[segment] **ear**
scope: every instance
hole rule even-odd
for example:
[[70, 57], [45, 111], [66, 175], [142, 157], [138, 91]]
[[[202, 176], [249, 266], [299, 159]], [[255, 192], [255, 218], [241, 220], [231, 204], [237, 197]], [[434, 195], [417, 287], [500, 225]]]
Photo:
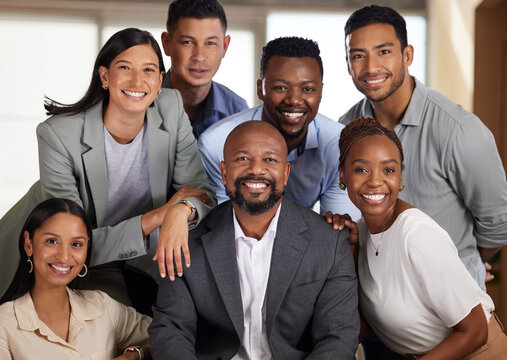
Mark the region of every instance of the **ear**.
[[263, 81], [260, 79], [258, 79], [257, 82], [257, 95], [259, 100], [262, 101], [263, 101]]
[[29, 258], [30, 257], [33, 255], [33, 244], [29, 236], [29, 235], [28, 231], [24, 231], [24, 249]]
[[407, 45], [403, 51], [403, 59], [406, 67], [410, 66], [412, 64], [413, 60], [414, 53], [414, 49], [412, 45]]
[[100, 66], [99, 69], [99, 76], [103, 85], [107, 87], [109, 86], [108, 83], [108, 69], [104, 66]]
[[164, 74], [164, 72], [160, 72], [159, 79], [160, 86], [161, 88], [163, 81], [165, 72]]
[[348, 74], [352, 76], [352, 73], [350, 64], [348, 56], [346, 54], [345, 59], [346, 61]]
[[170, 43], [171, 41], [169, 33], [166, 31], [164, 31], [161, 35], [161, 39], [164, 51], [167, 56], [171, 56], [170, 47]]
[[221, 161], [220, 164], [220, 169], [222, 181], [225, 187], [227, 185], [226, 182], [226, 165], [224, 161]]
[[285, 186], [287, 185], [288, 179], [290, 172], [290, 164], [291, 163], [287, 162], [285, 168], [284, 185]]
[[339, 170], [339, 180], [341, 183], [345, 183], [345, 178], [343, 172], [343, 168], [340, 167]]
[[229, 35], [228, 35], [224, 37], [224, 51], [222, 57], [224, 57], [227, 51], [231, 39]]

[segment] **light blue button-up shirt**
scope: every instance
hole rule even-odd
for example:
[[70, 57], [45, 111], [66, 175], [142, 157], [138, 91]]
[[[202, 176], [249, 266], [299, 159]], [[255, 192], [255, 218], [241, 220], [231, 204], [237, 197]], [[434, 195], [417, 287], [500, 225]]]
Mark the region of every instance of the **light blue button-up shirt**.
[[[314, 120], [309, 124], [306, 137], [301, 146], [291, 151], [288, 155], [291, 170], [284, 194], [286, 198], [304, 207], [311, 208], [320, 200], [320, 210], [343, 214], [347, 213], [355, 220], [360, 219], [360, 212], [352, 203], [348, 197], [347, 193], [339, 188], [339, 155], [338, 142], [341, 131], [344, 126], [318, 113]], [[209, 127], [199, 138], [198, 145], [204, 166], [208, 175], [209, 181], [216, 191], [218, 202], [223, 202], [229, 199], [225, 191], [220, 172], [220, 163], [223, 159], [223, 146], [228, 135], [237, 125], [250, 120], [261, 120], [263, 105], [259, 106], [228, 117]]]

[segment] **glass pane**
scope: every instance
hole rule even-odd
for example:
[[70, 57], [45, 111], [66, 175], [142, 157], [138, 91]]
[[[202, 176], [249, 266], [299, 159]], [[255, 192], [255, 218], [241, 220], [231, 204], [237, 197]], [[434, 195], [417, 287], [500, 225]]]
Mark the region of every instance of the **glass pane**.
[[0, 44], [2, 44], [2, 65], [0, 69], [0, 77], [7, 86], [0, 87], [0, 96], [2, 103], [0, 110], [0, 143], [3, 149], [0, 153], [0, 217], [20, 198], [39, 177], [38, 166], [37, 145], [35, 133], [36, 125], [47, 118], [43, 105], [44, 94], [63, 103], [75, 102], [83, 95], [88, 85], [97, 50], [97, 26], [89, 20], [81, 18], [58, 18], [39, 15], [37, 17], [20, 14], [1, 14], [0, 19]]

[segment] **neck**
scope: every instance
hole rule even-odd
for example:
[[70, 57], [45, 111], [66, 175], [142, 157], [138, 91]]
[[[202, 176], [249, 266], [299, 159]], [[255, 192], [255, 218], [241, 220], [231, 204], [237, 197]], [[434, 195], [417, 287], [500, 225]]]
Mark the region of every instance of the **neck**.
[[65, 286], [47, 287], [42, 288], [42, 287], [37, 285], [36, 281], [30, 292], [36, 311], [39, 315], [42, 314], [60, 314], [71, 311], [67, 292]]
[[280, 205], [281, 201], [280, 199], [273, 207], [266, 212], [261, 214], [255, 215], [251, 215], [244, 212], [233, 202], [233, 206], [237, 220], [242, 229], [245, 236], [251, 237], [260, 240], [268, 229], [270, 223], [275, 215]]
[[188, 115], [191, 122], [193, 122], [198, 114], [203, 110], [205, 104], [205, 100], [209, 93], [211, 88], [212, 83], [210, 81], [208, 84], [201, 86], [191, 86], [178, 76], [172, 71], [168, 74], [170, 74], [171, 85], [181, 93], [182, 99], [185, 111]]
[[141, 130], [144, 124], [145, 112], [141, 114], [130, 114], [117, 112], [113, 107], [108, 105], [103, 114], [103, 121], [104, 125], [115, 141], [121, 144], [126, 144], [131, 142]]
[[381, 125], [393, 131], [394, 127], [401, 122], [410, 101], [415, 86], [415, 82], [411, 76], [408, 76], [408, 71], [403, 83], [396, 91], [383, 101], [377, 102], [370, 101], [375, 118], [381, 123]]
[[394, 205], [390, 208], [380, 215], [363, 215], [364, 220], [370, 232], [370, 233], [374, 234], [383, 232], [390, 228], [396, 219], [399, 213], [397, 210], [398, 206], [397, 205], [399, 200], [398, 199]]

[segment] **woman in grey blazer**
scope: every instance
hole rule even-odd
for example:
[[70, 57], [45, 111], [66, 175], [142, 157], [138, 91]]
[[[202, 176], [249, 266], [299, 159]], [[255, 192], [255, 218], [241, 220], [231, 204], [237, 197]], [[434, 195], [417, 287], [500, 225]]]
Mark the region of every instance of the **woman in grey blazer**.
[[[40, 192], [42, 199], [58, 197], [72, 200], [83, 206], [92, 221], [94, 229], [94, 240], [90, 261], [91, 265], [99, 266], [91, 269], [87, 288], [101, 288], [123, 302], [129, 303], [122, 275], [126, 274], [128, 292], [133, 303], [140, 311], [149, 312], [153, 298], [146, 299], [146, 273], [156, 280], [167, 273], [170, 277], [174, 276], [173, 259], [177, 265], [176, 273], [181, 273], [180, 256], [188, 253], [188, 248], [181, 248], [176, 244], [187, 243], [188, 227], [196, 225], [209, 211], [216, 201], [202, 166], [195, 139], [179, 93], [175, 90], [161, 89], [164, 72], [163, 59], [158, 45], [150, 33], [132, 27], [118, 32], [111, 37], [98, 54], [93, 71], [91, 83], [84, 97], [75, 104], [65, 105], [46, 98], [45, 108], [51, 117], [37, 127], [39, 151], [40, 185], [35, 185], [30, 191]], [[151, 289], [152, 297], [156, 294], [154, 285]], [[189, 255], [184, 262], [189, 266]]]

